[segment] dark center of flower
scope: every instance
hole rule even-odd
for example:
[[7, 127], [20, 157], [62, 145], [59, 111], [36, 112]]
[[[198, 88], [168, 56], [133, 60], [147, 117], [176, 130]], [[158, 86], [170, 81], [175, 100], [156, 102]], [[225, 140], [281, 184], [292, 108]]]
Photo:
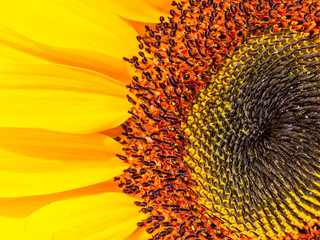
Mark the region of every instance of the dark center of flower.
[[134, 107], [129, 111], [133, 116], [123, 124], [123, 136], [117, 138], [124, 146], [125, 156], [118, 157], [131, 165], [118, 180], [125, 193], [132, 194], [141, 199], [135, 202], [147, 216], [138, 226], [144, 227], [153, 239], [187, 240], [246, 239], [312, 239], [319, 236], [320, 190], [320, 104], [319, 57], [320, 3], [309, 0], [179, 0], [172, 3], [173, 7], [168, 18], [160, 17], [160, 23], [153, 26], [146, 26], [146, 35], [137, 37], [140, 50], [139, 57], [124, 58], [133, 65], [137, 73], [129, 87], [131, 94], [127, 97]]
[[293, 231], [294, 227], [303, 227], [308, 221], [315, 220], [320, 214], [320, 101], [320, 88], [319, 35], [306, 39], [303, 33], [285, 30], [275, 34], [271, 31], [258, 36], [251, 36], [236, 50], [219, 71], [196, 96], [183, 126], [188, 137], [189, 144], [186, 148], [189, 156], [188, 163], [193, 170], [198, 187], [196, 191], [202, 198], [203, 203], [213, 216], [221, 219], [229, 229], [243, 234], [261, 236], [266, 235], [270, 237], [285, 235]]

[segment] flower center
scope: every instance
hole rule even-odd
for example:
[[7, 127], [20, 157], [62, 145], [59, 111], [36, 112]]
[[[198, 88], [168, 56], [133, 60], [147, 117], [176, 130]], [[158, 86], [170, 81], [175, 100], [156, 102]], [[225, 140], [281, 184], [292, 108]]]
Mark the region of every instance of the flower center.
[[310, 0], [235, 0], [231, 1], [209, 0], [182, 0], [171, 3], [174, 7], [168, 20], [160, 16], [160, 23], [153, 27], [146, 26], [146, 35], [138, 37], [140, 51], [138, 57], [124, 58], [134, 66], [137, 73], [129, 87], [131, 94], [128, 98], [133, 105], [130, 111], [132, 117], [122, 125], [124, 131], [122, 137], [117, 138], [124, 146], [125, 156], [118, 157], [131, 165], [118, 180], [125, 193], [137, 195], [141, 200], [136, 202], [147, 215], [145, 220], [139, 223], [155, 239], [211, 240], [216, 239], [248, 239], [282, 239], [282, 237], [294, 239], [316, 237], [319, 232], [317, 219], [320, 212], [319, 129], [319, 51], [320, 5]]
[[296, 227], [303, 227], [307, 222], [316, 220], [320, 213], [320, 167], [319, 163], [320, 155], [320, 69], [319, 55], [320, 43], [318, 35], [306, 38], [302, 32], [293, 32], [286, 30], [273, 34], [273, 30], [258, 36], [251, 36], [227, 59], [225, 64], [198, 93], [194, 99], [183, 127], [189, 143], [186, 148], [189, 158], [185, 158], [191, 168], [198, 187], [196, 191], [201, 197], [202, 203], [213, 217], [219, 218], [225, 223], [225, 227], [235, 232], [252, 237], [262, 236], [279, 237], [293, 232]]

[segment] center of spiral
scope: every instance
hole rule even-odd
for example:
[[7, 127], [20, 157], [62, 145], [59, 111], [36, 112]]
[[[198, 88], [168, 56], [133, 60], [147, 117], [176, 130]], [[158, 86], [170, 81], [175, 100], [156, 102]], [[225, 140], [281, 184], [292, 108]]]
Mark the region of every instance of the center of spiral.
[[309, 38], [302, 32], [297, 32], [287, 29], [276, 34], [272, 29], [261, 35], [248, 37], [233, 54], [225, 59], [225, 63], [197, 95], [192, 102], [189, 112], [182, 127], [188, 140], [186, 161], [193, 173], [193, 177], [198, 187], [194, 190], [200, 197], [203, 205], [208, 211], [208, 218], [216, 218], [225, 223], [224, 227], [234, 232], [236, 237], [240, 234], [249, 237], [257, 237], [261, 239], [276, 239], [293, 232], [297, 233], [300, 227], [309, 222], [315, 221], [319, 217], [320, 203], [320, 72], [319, 34]]

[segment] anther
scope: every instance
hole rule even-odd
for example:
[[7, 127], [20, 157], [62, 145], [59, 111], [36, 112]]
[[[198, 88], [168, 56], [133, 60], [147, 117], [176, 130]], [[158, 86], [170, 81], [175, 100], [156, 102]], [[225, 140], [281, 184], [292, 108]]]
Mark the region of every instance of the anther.
[[127, 62], [131, 62], [130, 61], [128, 58], [124, 57], [123, 56], [123, 60]]
[[188, 74], [184, 74], [183, 77], [183, 79], [187, 80], [188, 78], [189, 80], [190, 75]]
[[225, 20], [229, 20], [228, 14], [229, 12], [229, 10], [228, 10], [224, 12], [224, 16]]
[[146, 223], [151, 224], [149, 223], [153, 222], [153, 219], [154, 218], [151, 217], [147, 218]]
[[194, 41], [197, 47], [200, 48], [201, 46], [199, 42], [199, 39], [197, 38], [196, 37]]
[[160, 227], [160, 223], [155, 223], [154, 226], [155, 229], [158, 229]]
[[280, 3], [275, 3], [277, 4], [274, 4], [272, 8], [273, 10], [277, 10], [277, 9], [280, 5]]
[[117, 157], [123, 161], [126, 161], [127, 159], [128, 158], [119, 154], [116, 154]]
[[159, 72], [156, 76], [156, 77], [159, 81], [162, 80], [162, 74], [160, 73]]
[[314, 17], [319, 18], [320, 16], [319, 12], [320, 14], [320, 10], [318, 10], [314, 12]]
[[175, 37], [176, 31], [177, 30], [172, 29], [172, 31], [170, 33], [170, 37]]
[[149, 33], [150, 37], [154, 37], [156, 35], [154, 33], [150, 28]]
[[128, 100], [131, 104], [136, 105], [136, 103], [128, 94], [127, 96]]
[[256, 10], [259, 12], [262, 11], [263, 8], [261, 4], [259, 4], [256, 6]]
[[172, 223], [168, 222], [163, 222], [162, 225], [167, 227], [168, 226], [172, 226]]
[[156, 35], [155, 38], [158, 42], [159, 41], [161, 40], [161, 36], [160, 35]]
[[275, 18], [274, 17], [272, 14], [272, 10], [271, 8], [268, 12], [268, 16], [271, 18]]
[[230, 6], [230, 11], [233, 13], [231, 14], [236, 14], [234, 7], [234, 3], [233, 2]]
[[272, 0], [268, 0], [269, 7], [272, 8], [273, 2]]
[[190, 49], [188, 49], [188, 53], [191, 58], [195, 58], [196, 57], [192, 54], [192, 50]]
[[145, 224], [144, 222], [138, 222], [137, 225], [138, 227], [142, 227], [146, 225]]
[[169, 44], [173, 47], [175, 46], [175, 42], [171, 37], [169, 40]]
[[311, 13], [311, 11], [312, 7], [318, 2], [313, 2], [309, 4], [308, 9], [309, 13]]
[[205, 58], [207, 55], [205, 55], [205, 54], [201, 52], [201, 48], [197, 48], [198, 52], [201, 56]]
[[229, 31], [233, 29], [229, 27], [227, 23], [228, 22], [224, 22], [224, 24], [225, 28], [229, 30]]
[[200, 15], [199, 17], [199, 21], [201, 24], [204, 20], [204, 15]]
[[194, 4], [194, 0], [189, 0], [190, 7], [191, 6], [195, 5]]
[[246, 19], [246, 24], [250, 32], [252, 29], [251, 28], [250, 21], [250, 17]]
[[[185, 233], [185, 229], [184, 228], [180, 228], [178, 232], [181, 238], [182, 237], [183, 237]], [[178, 239], [178, 238], [177, 237], [177, 239]]]
[[140, 67], [138, 62], [137, 61], [134, 65], [135, 68], [139, 69]]
[[183, 8], [182, 4], [180, 3], [178, 4], [177, 5], [177, 9], [181, 11]]
[[289, 10], [296, 5], [293, 4], [291, 4], [287, 6], [286, 9], [287, 11], [291, 11]]
[[125, 185], [131, 185], [132, 183], [133, 182], [129, 179], [127, 179], [125, 183]]
[[143, 41], [146, 46], [150, 47], [150, 42], [148, 40], [144, 39]]
[[178, 26], [179, 25], [175, 22], [172, 23], [172, 28], [175, 30], [177, 30]]

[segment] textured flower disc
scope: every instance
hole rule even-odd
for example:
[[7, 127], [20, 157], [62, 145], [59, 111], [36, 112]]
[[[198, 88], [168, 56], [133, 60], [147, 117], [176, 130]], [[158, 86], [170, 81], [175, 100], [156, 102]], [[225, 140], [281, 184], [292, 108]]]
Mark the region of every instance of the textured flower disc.
[[118, 157], [131, 165], [122, 176], [116, 178], [125, 193], [134, 195], [143, 200], [135, 202], [147, 216], [138, 226], [146, 229], [152, 239], [210, 239], [315, 239], [320, 236], [319, 222], [320, 204], [320, 72], [319, 52], [320, 6], [319, 2], [284, 0], [254, 1], [182, 0], [173, 1], [169, 19], [160, 16], [160, 23], [153, 26], [146, 26], [146, 35], [137, 37], [140, 50], [139, 57], [126, 58], [135, 68], [137, 73], [129, 87], [132, 94], [127, 99], [134, 105], [130, 111], [132, 117], [122, 125], [124, 135], [116, 139], [124, 145], [125, 156]]
[[190, 157], [189, 163], [195, 174], [199, 187], [196, 191], [201, 197], [208, 211], [223, 221], [228, 228], [248, 235], [251, 230], [258, 236], [267, 235], [271, 237], [285, 235], [297, 227], [303, 228], [305, 222], [315, 220], [320, 214], [320, 85], [319, 36], [304, 38], [303, 33], [284, 30], [275, 34], [271, 31], [258, 36], [251, 36], [237, 48], [225, 65], [196, 96], [188, 114], [185, 132], [190, 143], [187, 148]]

